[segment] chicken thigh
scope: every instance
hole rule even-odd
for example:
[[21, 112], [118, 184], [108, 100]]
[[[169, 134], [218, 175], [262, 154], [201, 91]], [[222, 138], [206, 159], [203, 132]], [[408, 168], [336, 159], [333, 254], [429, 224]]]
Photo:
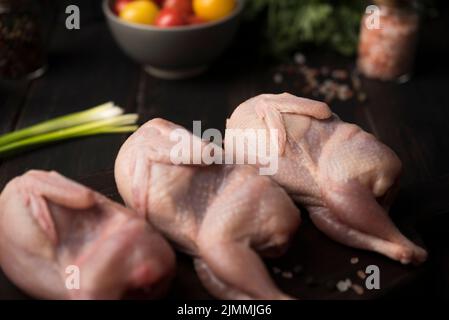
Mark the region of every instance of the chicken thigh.
[[69, 180], [54, 172], [30, 171], [24, 175], [13, 180], [6, 186], [0, 198], [0, 263], [5, 274], [19, 287], [32, 296], [45, 299], [116, 299], [129, 296], [136, 297], [157, 297], [166, 290], [174, 272], [175, 262], [174, 253], [167, 242], [142, 219], [140, 219], [128, 209], [87, 188]]
[[[231, 135], [229, 129], [273, 129], [277, 134], [277, 139], [270, 139], [270, 130], [266, 130], [267, 144], [277, 142], [278, 158], [278, 171], [271, 177], [277, 182], [297, 201], [307, 209], [314, 224], [331, 238], [344, 244], [358, 248], [371, 250], [385, 255], [404, 264], [413, 263], [420, 263], [426, 260], [427, 253], [402, 235], [390, 219], [387, 213], [398, 183], [401, 167], [401, 162], [394, 152], [374, 137], [353, 124], [345, 123], [332, 113], [327, 104], [283, 93], [279, 95], [264, 94], [251, 99], [240, 105], [228, 120], [225, 142], [225, 151], [232, 156], [243, 156], [238, 154], [252, 152], [249, 144], [254, 142], [248, 141], [244, 149], [229, 148], [235, 134]], [[259, 160], [264, 154], [257, 150], [254, 156]], [[260, 166], [261, 162], [257, 160], [256, 166]]]
[[281, 255], [285, 250], [300, 221], [299, 211], [283, 189], [278, 186], [269, 178], [258, 175], [256, 168], [249, 166], [206, 164], [203, 160], [192, 166], [194, 156], [192, 151], [187, 162], [176, 165], [170, 155], [176, 144], [170, 138], [173, 131], [183, 132], [190, 142], [186, 149], [190, 150], [194, 143], [198, 143], [202, 152], [207, 151], [207, 144], [183, 128], [162, 119], [154, 119], [147, 123], [125, 142], [116, 160], [115, 175], [119, 191], [127, 204], [143, 215], [181, 250], [193, 256], [195, 267], [201, 281], [211, 294], [220, 299], [285, 299], [289, 298], [276, 287], [258, 254], [269, 257]]

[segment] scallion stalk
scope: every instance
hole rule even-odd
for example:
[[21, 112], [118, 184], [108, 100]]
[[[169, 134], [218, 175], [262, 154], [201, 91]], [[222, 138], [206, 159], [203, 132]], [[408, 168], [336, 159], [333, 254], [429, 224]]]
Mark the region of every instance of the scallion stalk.
[[137, 120], [137, 115], [133, 114], [129, 114], [116, 117], [111, 119], [107, 119], [56, 131], [39, 135], [11, 143], [11, 144], [0, 146], [0, 159], [17, 151], [30, 147], [73, 138], [103, 134], [120, 133], [128, 133], [136, 131], [138, 126], [134, 125]]
[[0, 136], [0, 159], [22, 150], [49, 143], [73, 138], [104, 134], [121, 133], [130, 133], [136, 131], [138, 127], [136, 123], [138, 119], [138, 114], [127, 114], [123, 115], [123, 110], [112, 103], [107, 103], [88, 110], [71, 114], [46, 121], [11, 133], [5, 134]]
[[123, 114], [123, 109], [114, 105], [111, 101], [93, 108], [83, 111], [55, 118], [11, 133], [0, 135], [0, 147], [7, 146], [14, 142], [35, 137], [39, 135], [48, 133], [63, 129], [97, 121], [116, 117]]
[[123, 133], [129, 133], [134, 132], [138, 129], [138, 125], [128, 125], [130, 126], [111, 127], [113, 126], [108, 127], [104, 127], [92, 130], [84, 133], [80, 133], [77, 137], [88, 136], [98, 134], [102, 134]]

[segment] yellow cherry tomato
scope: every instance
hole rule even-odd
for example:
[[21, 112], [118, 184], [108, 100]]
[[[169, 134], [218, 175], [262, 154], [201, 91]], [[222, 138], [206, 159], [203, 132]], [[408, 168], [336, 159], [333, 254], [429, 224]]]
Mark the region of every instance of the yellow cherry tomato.
[[236, 0], [193, 0], [193, 6], [195, 14], [199, 17], [206, 20], [212, 21], [221, 19], [231, 14], [234, 9], [236, 5]]
[[141, 24], [145, 24], [149, 25], [153, 24], [159, 12], [158, 6], [154, 2], [147, 0], [136, 0], [138, 1], [133, 1], [125, 5], [119, 14], [120, 18], [127, 22]]

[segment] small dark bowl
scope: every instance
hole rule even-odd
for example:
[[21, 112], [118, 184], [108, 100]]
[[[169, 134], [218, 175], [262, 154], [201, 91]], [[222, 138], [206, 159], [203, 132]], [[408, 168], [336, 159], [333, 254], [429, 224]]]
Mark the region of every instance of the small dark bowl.
[[146, 71], [156, 77], [167, 79], [178, 79], [191, 77], [200, 74], [228, 48], [238, 28], [244, 5], [244, 0], [237, 0], [237, 6], [229, 16], [221, 20], [202, 24], [167, 28], [129, 23], [122, 20], [111, 10], [113, 0], [103, 0], [103, 10], [113, 35], [115, 39], [124, 52], [134, 60], [143, 65]]

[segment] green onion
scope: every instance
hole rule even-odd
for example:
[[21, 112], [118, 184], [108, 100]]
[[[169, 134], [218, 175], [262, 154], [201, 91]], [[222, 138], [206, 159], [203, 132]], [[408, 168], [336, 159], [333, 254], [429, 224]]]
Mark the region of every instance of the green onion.
[[107, 127], [99, 128], [85, 133], [81, 133], [80, 132], [79, 137], [86, 135], [104, 134], [121, 133], [127, 133], [134, 132], [138, 129], [138, 125], [130, 125], [128, 126], [112, 127]]
[[0, 146], [6, 145], [12, 142], [50, 132], [82, 124], [110, 118], [123, 114], [123, 109], [116, 106], [111, 102], [109, 102], [102, 105], [92, 108], [88, 110], [67, 115], [55, 118], [51, 120], [45, 121], [27, 128], [22, 129], [11, 133], [5, 134], [0, 136]]
[[136, 123], [138, 119], [138, 114], [129, 114], [123, 115], [123, 110], [112, 103], [107, 103], [88, 110], [60, 117], [37, 124], [11, 133], [5, 134], [0, 136], [0, 159], [20, 151], [36, 146], [73, 138], [90, 136], [102, 134], [129, 133], [136, 131], [138, 127]]

